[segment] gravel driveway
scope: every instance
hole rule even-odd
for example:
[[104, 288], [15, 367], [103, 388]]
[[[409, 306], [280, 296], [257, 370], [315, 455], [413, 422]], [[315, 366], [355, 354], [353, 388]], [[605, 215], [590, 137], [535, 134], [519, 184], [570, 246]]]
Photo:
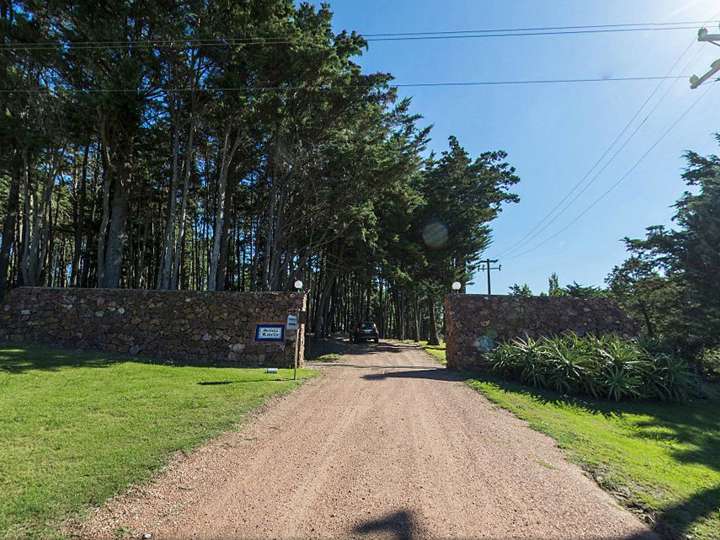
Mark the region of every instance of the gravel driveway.
[[306, 538], [310, 537], [411, 538], [441, 537], [528, 538], [655, 538], [637, 518], [625, 510], [576, 467], [565, 461], [551, 439], [528, 428], [526, 424], [496, 407], [439, 366], [423, 350], [407, 345], [383, 343], [357, 347], [335, 364], [321, 367], [325, 376], [265, 408], [241, 431], [226, 434], [189, 456], [175, 461], [152, 485], [135, 489], [100, 508], [78, 531], [83, 537], [112, 537], [119, 529], [152, 534], [154, 538]]

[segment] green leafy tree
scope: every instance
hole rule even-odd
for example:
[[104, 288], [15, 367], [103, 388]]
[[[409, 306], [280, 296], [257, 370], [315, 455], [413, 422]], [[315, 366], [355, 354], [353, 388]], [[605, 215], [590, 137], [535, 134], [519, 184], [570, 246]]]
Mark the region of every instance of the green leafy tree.
[[356, 59], [368, 48], [366, 40], [354, 31], [334, 31], [330, 6], [284, 0], [151, 2], [70, 0], [0, 0], [0, 244], [0, 293], [13, 285], [221, 290], [287, 290], [300, 277], [309, 289], [309, 325], [317, 336], [347, 330], [361, 318], [376, 318], [384, 335], [437, 338], [442, 322], [440, 299], [454, 279], [467, 283], [477, 267], [477, 257], [490, 242], [490, 224], [504, 203], [518, 201], [508, 190], [518, 180], [502, 152], [487, 152], [471, 158], [454, 137], [440, 158], [424, 156], [430, 129], [423, 126], [409, 99], [399, 99], [390, 73], [365, 73]]
[[607, 296], [607, 291], [599, 287], [582, 285], [574, 281], [572, 284], [568, 284], [564, 289], [566, 295], [571, 297], [587, 299], [592, 298], [601, 298]]
[[566, 291], [560, 286], [559, 279], [557, 273], [552, 273], [548, 280], [548, 296], [554, 297], [567, 295]]
[[693, 354], [702, 348], [716, 346], [720, 343], [720, 231], [720, 158], [713, 155], [705, 157], [693, 152], [686, 152], [688, 164], [683, 177], [689, 188], [675, 205], [674, 228], [655, 226], [648, 228], [645, 239], [626, 239], [626, 244], [632, 256], [622, 266], [615, 269], [608, 279], [612, 294], [630, 310], [639, 315], [649, 335], [658, 337], [672, 346], [689, 354]]
[[420, 276], [424, 285], [430, 321], [428, 341], [432, 344], [439, 343], [436, 313], [439, 297], [443, 291], [447, 291], [453, 281], [468, 283], [479, 265], [480, 255], [490, 244], [490, 231], [489, 224], [499, 213], [503, 204], [516, 202], [520, 199], [508, 189], [519, 181], [514, 169], [505, 160], [507, 156], [504, 152], [488, 152], [473, 160], [455, 137], [449, 137], [449, 150], [442, 152], [440, 159], [430, 156], [418, 189], [424, 201], [416, 213], [415, 224], [416, 242], [423, 247], [425, 264]]
[[514, 284], [509, 287], [509, 293], [511, 296], [526, 297], [532, 297], [533, 293], [528, 284], [526, 283], [521, 285], [519, 284]]

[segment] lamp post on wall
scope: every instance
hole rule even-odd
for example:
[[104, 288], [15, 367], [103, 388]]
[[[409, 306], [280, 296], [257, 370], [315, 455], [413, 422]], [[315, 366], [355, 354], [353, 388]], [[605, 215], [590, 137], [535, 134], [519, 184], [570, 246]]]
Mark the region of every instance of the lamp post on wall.
[[304, 285], [302, 281], [298, 279], [294, 283], [294, 287], [296, 291], [300, 291], [302, 290]]
[[462, 287], [462, 285], [460, 282], [456, 281], [452, 283], [452, 286], [451, 286], [454, 293], [459, 293]]

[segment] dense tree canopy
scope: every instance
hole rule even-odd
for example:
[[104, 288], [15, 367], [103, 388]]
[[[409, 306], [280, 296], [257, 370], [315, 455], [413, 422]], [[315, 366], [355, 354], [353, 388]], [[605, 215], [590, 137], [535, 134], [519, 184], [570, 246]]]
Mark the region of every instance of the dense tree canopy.
[[[538, 296], [564, 297], [564, 296], [584, 299], [593, 298], [604, 297], [608, 296], [608, 291], [598, 287], [580, 284], [576, 281], [563, 287], [560, 284], [560, 280], [557, 273], [552, 273], [548, 279], [548, 293], [542, 292]], [[533, 296], [533, 292], [527, 283], [523, 284], [514, 284], [510, 286], [509, 292], [510, 296], [529, 297]]]
[[489, 224], [504, 204], [518, 200], [509, 190], [518, 181], [503, 152], [487, 152], [473, 159], [454, 137], [440, 156], [424, 156], [430, 133], [410, 111], [410, 102], [399, 98], [388, 73], [363, 73], [354, 60], [367, 47], [363, 37], [353, 32], [332, 32], [330, 8], [285, 0], [239, 0], [162, 2], [73, 0], [0, 0], [0, 293], [15, 285], [222, 290], [286, 290], [301, 278], [310, 292], [310, 330], [322, 335], [345, 329], [361, 318], [375, 318], [385, 335], [436, 338], [441, 295], [456, 278], [466, 284], [475, 270], [479, 253], [490, 244]]
[[[663, 226], [648, 227], [645, 239], [626, 239], [626, 244], [632, 256], [620, 266], [616, 267], [608, 278], [610, 289], [622, 304], [644, 324], [646, 333], [666, 346], [685, 353], [693, 354], [703, 349], [720, 346], [720, 158], [715, 155], [705, 157], [693, 152], [686, 152], [688, 164], [683, 177], [689, 188], [676, 203], [675, 228], [669, 229]], [[720, 142], [720, 134], [715, 138]]]

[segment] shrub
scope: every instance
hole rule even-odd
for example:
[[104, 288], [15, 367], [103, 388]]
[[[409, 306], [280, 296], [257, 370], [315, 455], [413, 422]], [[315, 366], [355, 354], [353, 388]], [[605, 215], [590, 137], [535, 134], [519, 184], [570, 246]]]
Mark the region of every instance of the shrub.
[[571, 333], [556, 337], [536, 339], [518, 339], [502, 344], [489, 354], [491, 369], [496, 373], [539, 388], [546, 388], [568, 394], [582, 394], [619, 401], [623, 399], [654, 398], [665, 400], [681, 400], [687, 398], [694, 384], [693, 377], [685, 361], [668, 354], [653, 355], [636, 342], [622, 339], [616, 336], [581, 336]]
[[707, 349], [701, 353], [698, 360], [702, 372], [709, 378], [715, 380], [720, 380], [720, 347], [712, 349]]

